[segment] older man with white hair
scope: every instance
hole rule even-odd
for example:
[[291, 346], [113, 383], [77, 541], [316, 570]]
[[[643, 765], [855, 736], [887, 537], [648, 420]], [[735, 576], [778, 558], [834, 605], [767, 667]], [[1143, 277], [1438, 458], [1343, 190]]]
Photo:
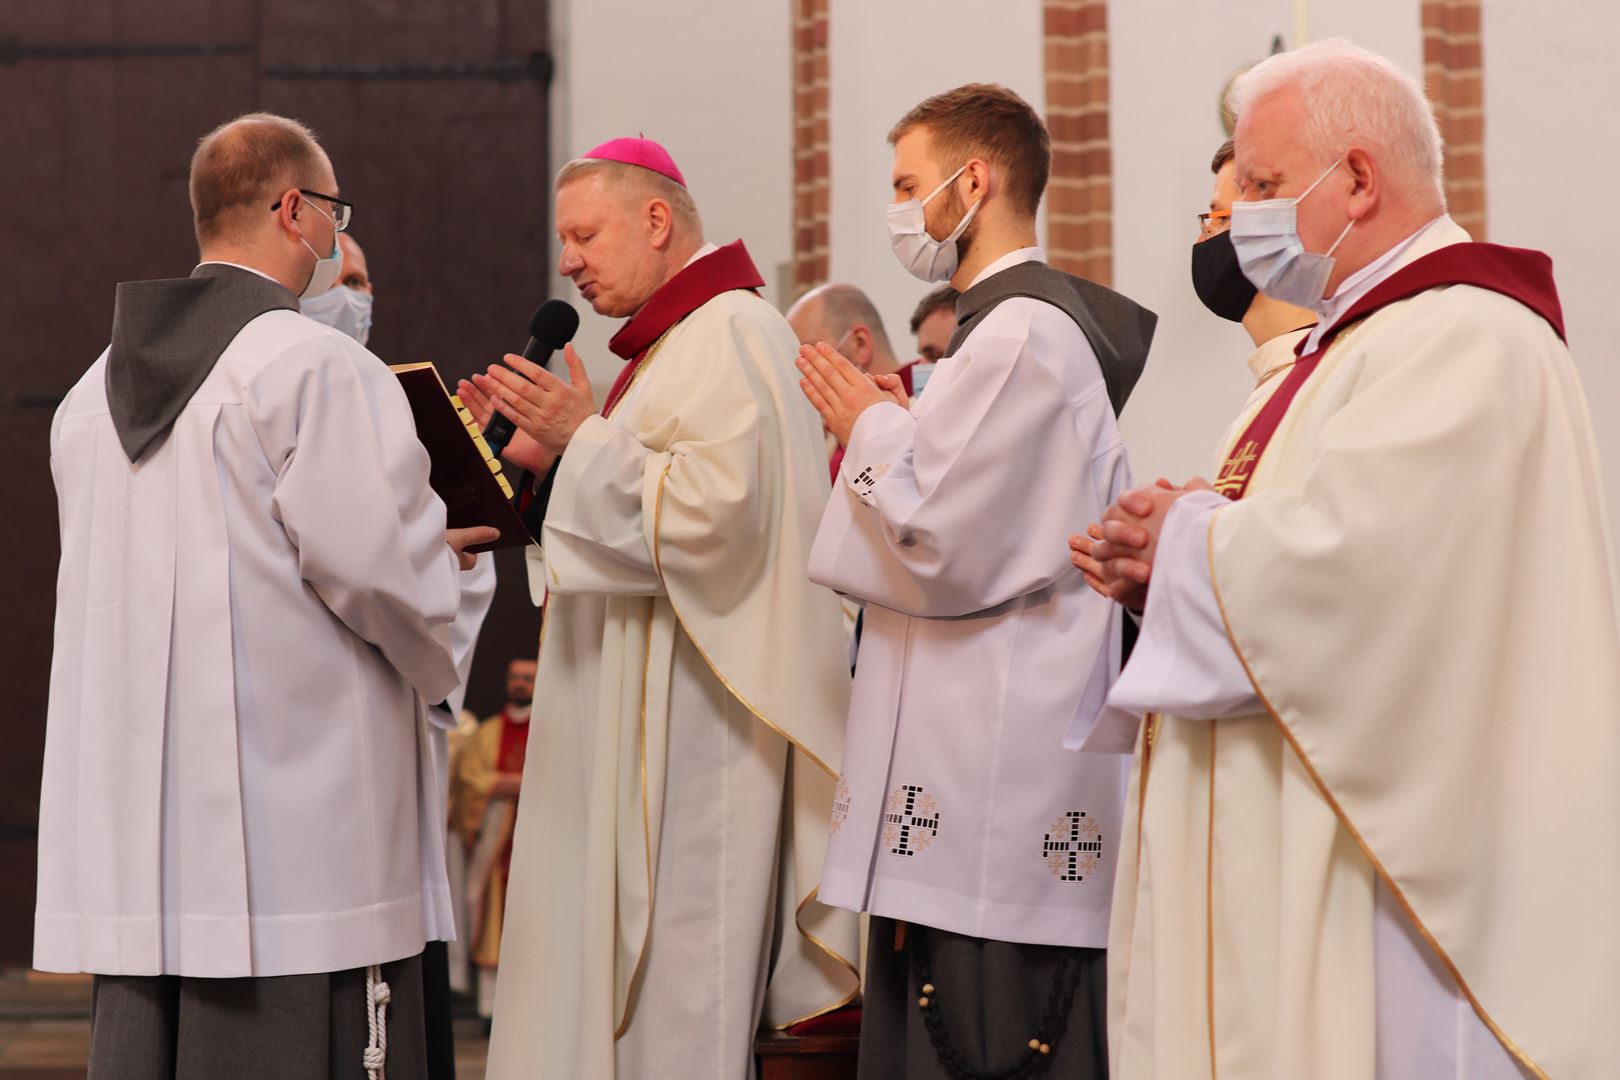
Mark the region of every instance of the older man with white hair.
[[1129, 492], [1106, 514], [1100, 541], [1077, 544], [1094, 585], [1145, 611], [1141, 641], [1109, 700], [1123, 711], [1143, 715], [1109, 944], [1112, 1075], [1123, 1080], [1172, 1077], [1469, 1078], [1612, 1075], [1607, 1013], [1620, 993], [1620, 869], [1587, 842], [1620, 816], [1620, 657], [1613, 567], [1590, 422], [1565, 337], [1549, 259], [1538, 252], [1475, 243], [1444, 214], [1439, 136], [1419, 83], [1381, 58], [1338, 40], [1267, 59], [1233, 86], [1239, 186], [1230, 233], [1245, 274], [1268, 296], [1317, 311], [1322, 318], [1263, 407], [1230, 437], [1216, 482]]
[[793, 359], [799, 345], [785, 319], [755, 291], [764, 283], [740, 241], [720, 248], [705, 242], [696, 205], [674, 160], [650, 139], [616, 139], [565, 165], [556, 182], [556, 223], [562, 251], [559, 267], [599, 315], [628, 319], [609, 345], [627, 364], [600, 409], [579, 357], [568, 348], [569, 382], [515, 356], [460, 389], [480, 414], [493, 404], [521, 428], [516, 453], [545, 483], [541, 549], [532, 564], [536, 595], [548, 593], [536, 692], [548, 718], [530, 737], [513, 853], [489, 1069], [493, 1079], [670, 1077], [739, 1080], [752, 1075], [752, 1043], [762, 1011], [770, 1024], [787, 1024], [848, 1002], [856, 991], [854, 918], [814, 902], [850, 687], [839, 601], [806, 579], [804, 567], [828, 490], [819, 419], [797, 391]]

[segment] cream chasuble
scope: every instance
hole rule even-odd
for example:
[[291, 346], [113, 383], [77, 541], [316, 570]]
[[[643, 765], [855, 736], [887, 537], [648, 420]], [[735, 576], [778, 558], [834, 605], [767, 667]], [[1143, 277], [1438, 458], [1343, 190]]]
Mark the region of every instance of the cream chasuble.
[[804, 577], [809, 547], [829, 489], [819, 421], [797, 389], [796, 341], [783, 317], [758, 296], [737, 289], [713, 297], [667, 331], [609, 416], [587, 420], [560, 461], [540, 552], [530, 557], [548, 590], [535, 700], [544, 704], [531, 738], [517, 830], [488, 1075], [495, 1079], [676, 1075], [738, 1079], [750, 1075], [756, 1020], [779, 1026], [840, 1006], [856, 994], [856, 921], [814, 900], [850, 688], [839, 601]]
[[[1127, 809], [1128, 848], [1117, 881], [1110, 959], [1110, 1038], [1114, 1076], [1129, 1080], [1194, 1076], [1352, 1078], [1410, 1075], [1374, 1051], [1387, 1034], [1381, 904], [1396, 905], [1521, 1072], [1545, 1077], [1608, 1075], [1603, 1016], [1620, 987], [1620, 874], [1589, 842], [1620, 810], [1620, 644], [1608, 532], [1586, 404], [1567, 349], [1547, 321], [1523, 304], [1482, 287], [1437, 287], [1379, 309], [1334, 339], [1252, 468], [1245, 499], [1215, 511], [1206, 546], [1220, 619], [1266, 713], [1203, 721], [1160, 716], [1143, 728]], [[1446, 221], [1424, 232], [1395, 262], [1402, 266], [1467, 237]], [[1257, 412], [1272, 390], [1262, 386], [1246, 411]], [[1146, 618], [1175, 596], [1152, 596]]]

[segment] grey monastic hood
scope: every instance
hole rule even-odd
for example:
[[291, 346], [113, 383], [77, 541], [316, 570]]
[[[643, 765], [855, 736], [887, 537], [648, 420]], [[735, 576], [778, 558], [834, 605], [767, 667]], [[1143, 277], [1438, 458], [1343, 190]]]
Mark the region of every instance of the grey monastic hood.
[[132, 463], [161, 441], [238, 332], [258, 315], [273, 310], [299, 310], [299, 300], [283, 286], [252, 271], [220, 263], [198, 265], [189, 278], [126, 282], [117, 285], [111, 344], [106, 369], [106, 391], [113, 422], [126, 455]]
[[1097, 357], [1116, 417], [1121, 411], [1144, 368], [1158, 316], [1113, 290], [1054, 268], [1042, 262], [1032, 261], [1011, 266], [969, 288], [958, 299], [956, 309], [958, 325], [950, 340], [946, 353], [954, 354], [968, 334], [996, 305], [1011, 297], [1025, 296], [1044, 301], [1061, 309], [1077, 323]]

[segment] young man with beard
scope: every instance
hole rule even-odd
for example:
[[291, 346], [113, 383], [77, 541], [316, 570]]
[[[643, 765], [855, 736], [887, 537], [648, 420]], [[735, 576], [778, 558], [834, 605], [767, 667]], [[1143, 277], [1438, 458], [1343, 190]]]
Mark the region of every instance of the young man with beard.
[[1071, 569], [1060, 548], [1073, 515], [1104, 507], [1130, 484], [1116, 417], [1144, 366], [1155, 317], [1117, 293], [1049, 267], [1036, 241], [1036, 214], [1052, 160], [1048, 132], [1030, 105], [1003, 87], [975, 83], [929, 98], [896, 124], [890, 230], [894, 252], [913, 275], [959, 288], [958, 326], [924, 396], [913, 406], [893, 376], [870, 380], [826, 342], [801, 349], [802, 388], [847, 451], [809, 561], [811, 578], [865, 602], [867, 614], [820, 899], [872, 915], [860, 1067], [862, 1080], [1052, 1075], [1104, 1077], [1104, 955], [1127, 762], [1122, 756], [1063, 753], [1092, 723], [1120, 661], [1122, 618]]

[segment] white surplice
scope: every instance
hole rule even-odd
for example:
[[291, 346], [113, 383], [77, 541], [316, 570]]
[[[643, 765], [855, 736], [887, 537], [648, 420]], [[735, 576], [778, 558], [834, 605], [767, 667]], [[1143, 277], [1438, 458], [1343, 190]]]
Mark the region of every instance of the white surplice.
[[547, 593], [533, 723], [516, 832], [489, 1065], [491, 1080], [675, 1076], [735, 1080], [752, 1075], [752, 1044], [760, 1019], [780, 1025], [837, 1006], [855, 995], [856, 921], [809, 898], [820, 859], [850, 682], [837, 597], [805, 580], [803, 569], [828, 482], [819, 421], [797, 388], [797, 342], [783, 317], [758, 296], [734, 290], [709, 300], [668, 332], [611, 416], [585, 420], [561, 459], [543, 529], [543, 550], [529, 553], [536, 599]]
[[[1155, 562], [1153, 584], [1136, 650], [1110, 696], [1107, 724], [1150, 713], [1165, 714], [1165, 725], [1204, 720], [1231, 738], [1209, 735], [1209, 747], [1175, 738], [1181, 729], [1167, 727], [1150, 751], [1147, 778], [1140, 763], [1132, 784], [1183, 784], [1182, 769], [1192, 776], [1185, 795], [1189, 804], [1233, 799], [1231, 783], [1212, 793], [1208, 786], [1245, 758], [1255, 759], [1265, 738], [1277, 742], [1266, 702], [1236, 649], [1212, 574], [1214, 521], [1233, 504], [1215, 493], [1201, 492], [1181, 498], [1167, 516]], [[1447, 965], [1408, 912], [1406, 902], [1422, 903], [1435, 933], [1449, 937], [1448, 914], [1427, 895], [1404, 902], [1381, 874], [1371, 874], [1341, 828], [1333, 868], [1312, 866], [1309, 877], [1343, 881], [1322, 891], [1336, 903], [1360, 905], [1348, 923], [1366, 926], [1366, 935], [1335, 973], [1342, 1012], [1349, 1017], [1366, 1008], [1366, 1026], [1346, 1040], [1357, 1052], [1333, 1057], [1343, 1076], [1372, 1075], [1381, 1080], [1516, 1080], [1537, 1074], [1494, 1035]], [[1283, 1070], [1324, 1052], [1285, 1033], [1268, 1034], [1268, 1024], [1291, 1014], [1286, 1008], [1269, 1015], [1241, 958], [1225, 956], [1238, 976], [1205, 974], [1205, 944], [1176, 936], [1177, 921], [1155, 910], [1150, 872], [1164, 873], [1168, 853], [1186, 843], [1174, 815], [1156, 818], [1146, 801], [1139, 885], [1119, 884], [1119, 906], [1135, 912], [1118, 928], [1118, 963], [1111, 968], [1111, 1053], [1115, 1074], [1125, 1079], [1180, 1076], [1197, 1060], [1209, 1067], [1208, 1027], [1192, 1038], [1182, 1027], [1183, 1011], [1170, 1003], [1207, 980], [1223, 1033], [1221, 1074], [1240, 1074], [1262, 1062]], [[1351, 278], [1325, 306], [1324, 321], [1306, 338], [1306, 352], [1359, 299], [1410, 261], [1468, 236], [1446, 217], [1430, 224]], [[1313, 780], [1283, 751], [1283, 829], [1335, 831], [1334, 815], [1314, 792]], [[1468, 322], [1487, 325], [1493, 317], [1503, 336], [1549, 333], [1535, 314], [1491, 294], [1474, 292], [1483, 298]], [[1241, 877], [1247, 861], [1232, 849], [1217, 857], [1194, 842], [1185, 859], [1199, 866], [1211, 861], [1211, 884]], [[1222, 459], [1280, 381], [1264, 381], [1224, 440]], [[1429, 347], [1437, 327], [1466, 325], [1448, 313], [1414, 321], [1408, 350]], [[1536, 342], [1552, 358], [1553, 381], [1562, 380], [1568, 352]], [[1227, 1023], [1252, 1016], [1258, 1030], [1234, 1035]], [[1465, 432], [1473, 416], [1446, 421], [1450, 432]], [[1274, 489], [1271, 475], [1256, 474], [1257, 493]], [[1412, 647], [1446, 648], [1445, 642], [1426, 636]], [[1222, 827], [1211, 818], [1207, 835], [1219, 843]], [[1204, 1015], [1204, 1005], [1185, 1000], [1186, 1012]], [[1368, 320], [1398, 318], [1399, 305]], [[1387, 633], [1397, 634], [1401, 622], [1391, 611]], [[1430, 718], [1415, 714], [1403, 724], [1424, 725]], [[1296, 999], [1310, 996], [1302, 984], [1291, 991]], [[1499, 993], [1481, 1007], [1502, 1008]], [[1289, 447], [1286, 427], [1273, 444]], [[1261, 468], [1283, 469], [1268, 455]], [[1463, 355], [1468, 346], [1460, 341], [1452, 352]], [[1290, 827], [1288, 808], [1301, 820]], [[1216, 745], [1226, 763], [1217, 768]], [[1523, 808], [1533, 822], [1535, 806]], [[1470, 956], [1473, 971], [1484, 966]]]
[[[1050, 945], [1104, 947], [1128, 761], [1117, 754], [1062, 753], [1066, 731], [1083, 737], [1119, 664], [1119, 610], [1088, 589], [1069, 562], [1065, 541], [1077, 523], [1092, 520], [1130, 483], [1126, 456], [1099, 364], [1081, 329], [1059, 307], [1017, 296], [994, 307], [938, 369], [910, 412], [888, 403], [865, 410], [854, 430], [810, 560], [811, 578], [866, 602], [866, 617], [821, 897], [829, 903], [977, 937]], [[1043, 255], [1033, 247], [1011, 253], [986, 269], [979, 280]]]
[[453, 932], [444, 867], [442, 789], [432, 750], [433, 709], [458, 683], [447, 631], [458, 605], [459, 571], [444, 538], [445, 510], [428, 486], [429, 464], [403, 393], [387, 367], [354, 341], [291, 310], [255, 317], [230, 343], [163, 441], [133, 466], [124, 455], [107, 406], [104, 354], [69, 393], [52, 423], [52, 465], [60, 502], [62, 553], [41, 806], [36, 968], [131, 975], [272, 976], [348, 969], [407, 957]]
[[[466, 992], [468, 981], [466, 882], [467, 852], [448, 821], [449, 785], [453, 766], [450, 742], [452, 729], [434, 725], [432, 745], [436, 774], [441, 780], [441, 794], [447, 811], [440, 816], [446, 822], [444, 848], [446, 863], [446, 878], [451, 897], [454, 931], [447, 948], [451, 989], [457, 992]], [[459, 611], [450, 628], [452, 652], [460, 683], [444, 702], [450, 718], [460, 718], [467, 691], [467, 685], [479, 635], [493, 600], [497, 577], [494, 552], [479, 554], [475, 567], [463, 574]]]

